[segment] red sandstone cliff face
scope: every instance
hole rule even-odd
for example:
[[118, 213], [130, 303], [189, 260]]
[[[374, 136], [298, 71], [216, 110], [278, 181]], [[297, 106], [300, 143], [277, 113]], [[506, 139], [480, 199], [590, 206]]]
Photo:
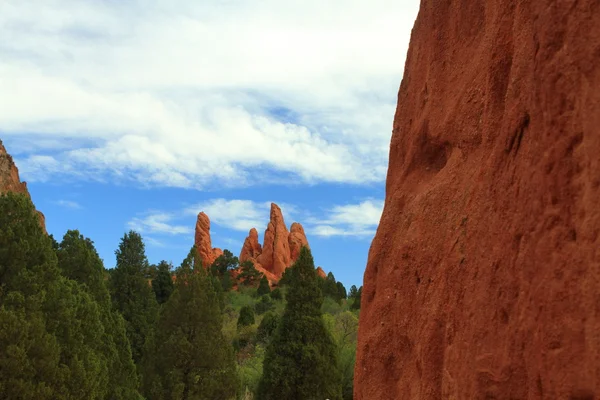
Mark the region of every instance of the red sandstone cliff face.
[[242, 247], [239, 258], [240, 263], [249, 260], [253, 262], [257, 270], [263, 273], [272, 285], [276, 284], [281, 277], [285, 269], [289, 268], [298, 257], [301, 246], [309, 246], [304, 230], [301, 224], [294, 222], [288, 232], [280, 207], [273, 203], [271, 204], [270, 219], [264, 237], [264, 245], [261, 247], [256, 229], [252, 228]]
[[[18, 170], [11, 156], [7, 152], [0, 139], [0, 193], [12, 192], [24, 194], [29, 198], [31, 198], [28, 191], [26, 182], [21, 182]], [[42, 229], [46, 232], [44, 215], [38, 211], [38, 215]]]
[[289, 235], [288, 240], [290, 252], [290, 259], [292, 263], [296, 261], [300, 253], [301, 248], [304, 246], [310, 248], [302, 225], [296, 222], [294, 222], [291, 226]]
[[414, 27], [393, 128], [385, 205], [378, 230], [372, 244], [364, 279], [355, 380], [356, 400], [396, 399], [595, 399], [600, 394], [600, 192], [600, 4], [597, 0], [561, 1], [460, 0], [455, 2], [424, 0]]
[[239, 258], [240, 263], [250, 260], [256, 264], [256, 260], [262, 252], [262, 248], [259, 242], [258, 237], [258, 233], [256, 229], [252, 228], [249, 232], [249, 236], [245, 239]]
[[291, 257], [289, 245], [289, 233], [285, 224], [281, 210], [276, 204], [271, 203], [270, 220], [264, 235], [263, 249], [256, 261], [264, 268], [280, 278], [285, 269], [291, 265]]
[[208, 267], [215, 261], [217, 257], [223, 254], [222, 250], [218, 248], [212, 248], [212, 243], [210, 233], [210, 221], [208, 216], [203, 211], [198, 214], [195, 230], [195, 244], [200, 257], [202, 260], [204, 267]]

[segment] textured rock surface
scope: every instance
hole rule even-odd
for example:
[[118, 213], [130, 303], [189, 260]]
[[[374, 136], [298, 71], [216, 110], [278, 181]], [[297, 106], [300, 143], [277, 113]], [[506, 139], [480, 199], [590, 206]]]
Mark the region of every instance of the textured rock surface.
[[242, 248], [240, 254], [239, 259], [240, 263], [250, 260], [256, 265], [256, 260], [261, 253], [262, 252], [262, 248], [259, 242], [257, 229], [253, 228], [249, 232], [248, 236], [245, 240]]
[[370, 251], [364, 279], [355, 380], [355, 399], [594, 399], [600, 396], [600, 132], [600, 5], [597, 0], [548, 1], [471, 0], [445, 1], [422, 0], [420, 13], [414, 27], [393, 128], [384, 212]]
[[327, 274], [325, 272], [322, 268], [323, 267], [318, 266], [316, 271], [318, 276], [324, 279], [328, 278], [327, 277]]
[[300, 223], [295, 222], [291, 225], [288, 240], [290, 252], [290, 260], [292, 263], [296, 261], [300, 253], [301, 248], [304, 246], [308, 247], [310, 249], [303, 227]]
[[210, 221], [208, 216], [203, 211], [198, 214], [195, 230], [195, 244], [200, 257], [205, 267], [210, 266], [219, 255], [223, 254], [222, 250], [218, 248], [212, 248], [212, 243], [210, 233]]
[[291, 265], [291, 257], [289, 243], [289, 233], [285, 224], [280, 207], [272, 202], [270, 213], [270, 221], [265, 231], [262, 252], [256, 261], [266, 270], [272, 273], [276, 276], [281, 277], [285, 269]]
[[[0, 141], [0, 193], [12, 192], [24, 194], [29, 198], [31, 198], [28, 191], [26, 182], [21, 182], [18, 170], [11, 156], [7, 152], [1, 140]], [[45, 224], [45, 218], [43, 214], [38, 211], [38, 216], [40, 220], [40, 224], [46, 233]]]

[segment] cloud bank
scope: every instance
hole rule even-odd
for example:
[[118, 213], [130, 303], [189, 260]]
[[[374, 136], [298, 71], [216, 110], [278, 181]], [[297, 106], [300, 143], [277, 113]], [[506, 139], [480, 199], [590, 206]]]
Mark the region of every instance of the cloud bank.
[[385, 178], [391, 123], [409, 36], [418, 6], [418, 1], [274, 1], [227, 0], [166, 2], [43, 0], [4, 0], [0, 5], [0, 135], [13, 143], [22, 174], [29, 181], [45, 181], [60, 175], [74, 179], [132, 181], [140, 185], [189, 188], [204, 188], [289, 182], [304, 183], [333, 182], [355, 184], [382, 182]]

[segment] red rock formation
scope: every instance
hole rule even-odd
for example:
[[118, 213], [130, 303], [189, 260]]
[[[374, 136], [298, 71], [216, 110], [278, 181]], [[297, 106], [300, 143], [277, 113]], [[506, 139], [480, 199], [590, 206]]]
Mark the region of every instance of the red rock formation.
[[222, 250], [218, 248], [212, 248], [212, 245], [210, 233], [210, 221], [208, 216], [203, 211], [198, 214], [195, 230], [195, 244], [200, 257], [205, 267], [210, 266], [218, 256], [223, 254]]
[[288, 239], [290, 251], [290, 258], [292, 263], [296, 261], [300, 253], [301, 247], [305, 246], [310, 249], [303, 227], [300, 223], [294, 222], [291, 226], [289, 235]]
[[282, 215], [281, 210], [276, 204], [271, 203], [270, 221], [264, 235], [263, 250], [259, 257], [257, 258], [257, 262], [266, 270], [278, 277], [282, 275], [284, 270], [291, 265], [290, 247], [288, 242], [289, 234]]
[[384, 212], [370, 251], [364, 281], [354, 388], [356, 399], [595, 399], [600, 395], [600, 193], [600, 4], [597, 0], [548, 1], [476, 0], [442, 1], [422, 0], [420, 12], [414, 27], [393, 127]]
[[256, 264], [256, 260], [262, 252], [262, 248], [258, 240], [258, 233], [256, 229], [252, 228], [249, 232], [248, 236], [245, 240], [242, 249], [240, 253], [239, 260], [240, 263], [250, 260]]
[[[0, 139], [0, 194], [10, 192], [25, 194], [30, 200], [31, 198], [28, 191], [26, 182], [21, 182], [18, 170], [11, 156], [7, 152]], [[45, 217], [41, 212], [37, 211], [42, 229], [46, 232], [45, 223]]]
[[316, 271], [318, 276], [321, 278], [326, 279], [327, 275], [323, 269], [321, 268], [323, 267], [318, 266]]

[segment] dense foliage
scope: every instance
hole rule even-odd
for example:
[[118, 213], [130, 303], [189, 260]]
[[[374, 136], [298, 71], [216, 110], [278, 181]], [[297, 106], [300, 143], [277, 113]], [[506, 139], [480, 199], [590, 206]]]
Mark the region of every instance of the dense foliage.
[[289, 399], [341, 399], [341, 377], [338, 370], [336, 345], [322, 318], [321, 309], [323, 298], [316, 275], [313, 258], [309, 250], [304, 246], [297, 261], [291, 268], [292, 274], [289, 284], [286, 307], [274, 337], [267, 348], [263, 368], [263, 374], [258, 389], [258, 397], [265, 400], [282, 398]]
[[148, 263], [145, 253], [145, 247], [141, 235], [134, 231], [130, 231], [124, 235], [116, 252], [116, 266], [111, 274], [110, 285], [114, 308], [121, 313], [126, 322], [127, 336], [131, 345], [132, 356], [135, 363], [139, 364], [142, 358], [146, 338], [151, 335], [157, 318], [158, 304], [150, 282], [144, 275], [144, 271], [147, 269]]
[[190, 254], [177, 271], [175, 289], [161, 311], [154, 336], [147, 343], [144, 367], [144, 391], [149, 399], [189, 399], [224, 400], [233, 398], [237, 392], [238, 386], [232, 346], [225, 340], [222, 331], [222, 316], [218, 298], [207, 274], [197, 256], [196, 248], [192, 247]]
[[308, 399], [312, 398], [351, 399], [358, 315], [362, 288], [352, 287], [347, 295], [345, 289], [331, 274], [325, 279], [317, 278], [311, 254], [304, 248], [294, 267], [286, 270], [284, 280], [272, 291], [266, 278], [249, 262], [241, 263], [227, 250], [205, 271], [194, 247], [177, 269], [165, 260], [154, 266], [148, 263], [142, 236], [132, 230], [124, 234], [115, 253], [116, 267], [107, 271], [91, 240], [76, 230], [67, 231], [60, 243], [42, 231], [30, 200], [20, 195], [0, 195], [0, 399], [59, 399], [135, 400], [150, 399]]

